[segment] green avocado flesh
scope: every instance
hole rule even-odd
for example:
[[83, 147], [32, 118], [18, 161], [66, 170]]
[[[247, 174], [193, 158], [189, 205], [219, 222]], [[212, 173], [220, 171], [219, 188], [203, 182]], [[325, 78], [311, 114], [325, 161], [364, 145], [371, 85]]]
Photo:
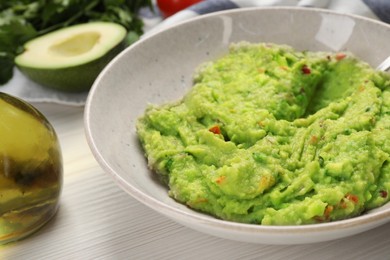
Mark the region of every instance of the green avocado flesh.
[[112, 58], [125, 48], [124, 40], [126, 36], [126, 29], [119, 24], [104, 22], [90, 22], [92, 23], [81, 24], [58, 30], [34, 39], [26, 43], [24, 52], [15, 58], [15, 62], [19, 70], [29, 78], [43, 86], [63, 91], [72, 92], [80, 92], [89, 90], [97, 76]]
[[354, 217], [388, 202], [390, 197], [390, 167], [389, 163], [390, 143], [390, 77], [384, 73], [378, 72], [349, 53], [311, 52], [299, 52], [288, 46], [272, 44], [253, 44], [242, 42], [231, 45], [229, 53], [217, 60], [203, 64], [199, 68], [194, 78], [194, 85], [181, 101], [160, 106], [149, 106], [137, 123], [137, 132], [150, 166], [169, 187], [170, 196], [194, 209], [231, 221], [267, 225], [294, 225], [326, 222]]

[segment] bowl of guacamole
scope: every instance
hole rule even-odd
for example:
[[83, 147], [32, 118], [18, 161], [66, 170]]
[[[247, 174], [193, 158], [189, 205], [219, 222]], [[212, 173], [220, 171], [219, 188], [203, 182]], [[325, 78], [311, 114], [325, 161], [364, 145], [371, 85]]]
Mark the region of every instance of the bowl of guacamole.
[[280, 8], [252, 8], [221, 12], [203, 16], [180, 24], [144, 38], [120, 54], [99, 76], [88, 97], [85, 114], [86, 135], [92, 151], [98, 161], [122, 188], [135, 198], [160, 213], [194, 229], [225, 238], [249, 242], [273, 244], [290, 244], [326, 241], [362, 232], [390, 221], [390, 95], [390, 74], [374, 69], [390, 52], [386, 39], [390, 38], [390, 25], [364, 18], [315, 9]]

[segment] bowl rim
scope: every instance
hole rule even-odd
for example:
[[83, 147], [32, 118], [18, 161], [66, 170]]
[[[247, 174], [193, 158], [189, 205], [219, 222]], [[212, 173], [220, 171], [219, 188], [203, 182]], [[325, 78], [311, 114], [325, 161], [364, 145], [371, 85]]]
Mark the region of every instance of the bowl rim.
[[85, 106], [84, 115], [84, 130], [88, 144], [92, 153], [97, 161], [106, 173], [111, 176], [118, 186], [134, 198], [152, 209], [158, 208], [160, 213], [176, 219], [181, 219], [187, 222], [199, 222], [219, 229], [249, 233], [258, 233], [278, 235], [298, 233], [302, 235], [321, 232], [339, 231], [361, 226], [368, 226], [381, 221], [384, 223], [390, 222], [390, 207], [377, 211], [362, 214], [362, 215], [346, 219], [331, 222], [300, 225], [283, 225], [279, 226], [273, 225], [250, 224], [223, 220], [210, 215], [204, 214], [193, 209], [188, 212], [165, 203], [144, 192], [136, 187], [127, 182], [112, 168], [110, 164], [102, 155], [94, 140], [93, 133], [91, 126], [91, 112], [93, 100], [100, 81], [115, 63], [134, 48], [160, 34], [166, 33], [171, 30], [184, 26], [189, 23], [196, 23], [197, 21], [232, 13], [256, 12], [269, 11], [277, 12], [281, 10], [290, 10], [308, 13], [321, 13], [331, 15], [343, 16], [383, 26], [390, 30], [390, 24], [370, 18], [354, 14], [345, 13], [328, 9], [300, 7], [278, 6], [270, 7], [249, 7], [225, 10], [202, 15], [168, 26], [167, 28], [148, 35], [142, 38], [127, 48], [114, 58], [103, 70], [98, 76], [89, 92]]

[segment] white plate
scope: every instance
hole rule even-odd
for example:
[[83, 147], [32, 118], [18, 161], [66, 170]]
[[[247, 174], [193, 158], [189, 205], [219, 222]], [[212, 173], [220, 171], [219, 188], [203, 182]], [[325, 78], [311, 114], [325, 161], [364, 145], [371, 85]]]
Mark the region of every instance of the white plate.
[[96, 159], [121, 188], [144, 204], [184, 225], [206, 233], [230, 239], [249, 242], [271, 244], [295, 244], [325, 241], [352, 235], [378, 226], [390, 221], [390, 204], [355, 218], [330, 223], [299, 226], [266, 226], [235, 223], [221, 220], [194, 211], [172, 200], [167, 193], [167, 188], [162, 185], [148, 169], [135, 132], [135, 121], [143, 113], [148, 103], [160, 104], [180, 98], [191, 88], [193, 70], [202, 62], [214, 59], [227, 51], [229, 43], [244, 40], [255, 42], [271, 42], [291, 45], [299, 50], [346, 50], [351, 51], [375, 67], [390, 54], [390, 26], [383, 23], [355, 16], [340, 14], [324, 10], [276, 7], [266, 8], [238, 9], [205, 15], [183, 23], [141, 40], [123, 52], [112, 61], [99, 76], [88, 96], [85, 113], [85, 124], [87, 140]]

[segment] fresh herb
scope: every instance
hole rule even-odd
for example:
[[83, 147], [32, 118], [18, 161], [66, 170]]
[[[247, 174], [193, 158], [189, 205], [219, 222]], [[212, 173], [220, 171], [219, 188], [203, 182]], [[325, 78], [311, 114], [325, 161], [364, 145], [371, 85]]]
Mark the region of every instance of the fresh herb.
[[0, 85], [4, 84], [12, 78], [14, 63], [14, 58], [23, 51], [23, 45], [26, 41], [54, 30], [76, 24], [92, 21], [104, 21], [117, 23], [122, 25], [128, 30], [130, 43], [137, 39], [143, 33], [142, 29], [143, 25], [142, 20], [136, 15], [140, 8], [145, 6], [152, 9], [152, 0], [32, 0], [9, 0], [7, 1], [0, 1]]

